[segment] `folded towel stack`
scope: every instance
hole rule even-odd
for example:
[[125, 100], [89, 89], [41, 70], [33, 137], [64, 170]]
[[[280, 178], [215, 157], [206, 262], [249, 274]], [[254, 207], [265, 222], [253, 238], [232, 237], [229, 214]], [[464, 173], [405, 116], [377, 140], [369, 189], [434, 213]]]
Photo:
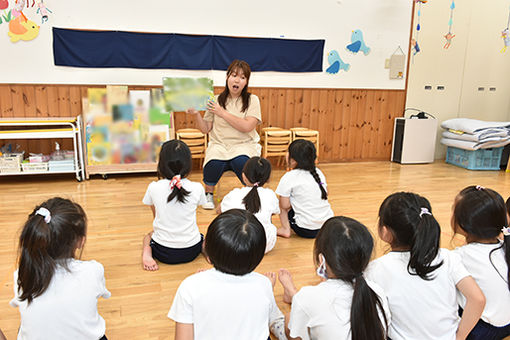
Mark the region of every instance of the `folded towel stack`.
[[475, 150], [501, 147], [510, 144], [510, 122], [489, 122], [472, 119], [462, 118], [457, 118], [443, 121], [441, 127], [445, 130], [442, 135], [441, 143], [445, 145], [467, 150]]

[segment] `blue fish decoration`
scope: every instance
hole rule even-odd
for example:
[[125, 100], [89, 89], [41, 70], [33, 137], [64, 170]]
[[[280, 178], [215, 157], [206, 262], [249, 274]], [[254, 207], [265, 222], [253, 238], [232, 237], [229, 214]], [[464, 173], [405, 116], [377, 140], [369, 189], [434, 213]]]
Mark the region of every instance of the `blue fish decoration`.
[[344, 63], [340, 57], [338, 51], [334, 50], [333, 50], [328, 53], [328, 61], [330, 65], [326, 70], [327, 73], [332, 74], [336, 74], [342, 69], [347, 72], [350, 68], [350, 64]]

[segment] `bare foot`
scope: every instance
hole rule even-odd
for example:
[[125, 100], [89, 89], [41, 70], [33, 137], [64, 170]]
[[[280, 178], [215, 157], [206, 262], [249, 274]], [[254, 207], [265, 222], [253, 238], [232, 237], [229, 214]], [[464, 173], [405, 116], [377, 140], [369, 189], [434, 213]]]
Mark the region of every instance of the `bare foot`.
[[277, 235], [285, 238], [289, 238], [291, 236], [291, 232], [290, 228], [288, 229], [286, 229], [282, 227], [277, 229]]
[[272, 284], [273, 289], [274, 289], [276, 282], [276, 273], [272, 272], [267, 272], [263, 274], [267, 277], [268, 277]]
[[291, 276], [290, 272], [286, 269], [280, 269], [279, 272], [278, 278], [284, 290], [283, 301], [286, 303], [291, 304], [293, 296], [297, 293], [297, 290], [293, 282], [292, 276]]
[[146, 252], [144, 252], [142, 256], [143, 269], [149, 271], [155, 271], [159, 269], [158, 265], [151, 255]]

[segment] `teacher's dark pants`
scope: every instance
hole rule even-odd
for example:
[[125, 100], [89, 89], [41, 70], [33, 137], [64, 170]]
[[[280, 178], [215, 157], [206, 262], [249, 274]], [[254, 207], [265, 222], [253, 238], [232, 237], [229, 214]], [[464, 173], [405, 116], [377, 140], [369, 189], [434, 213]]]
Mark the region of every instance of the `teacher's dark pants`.
[[229, 171], [233, 171], [242, 183], [244, 184], [242, 177], [242, 171], [245, 164], [249, 159], [249, 157], [245, 155], [241, 155], [229, 160], [210, 160], [205, 166], [203, 170], [203, 180], [206, 185], [213, 186], [217, 184], [224, 172]]

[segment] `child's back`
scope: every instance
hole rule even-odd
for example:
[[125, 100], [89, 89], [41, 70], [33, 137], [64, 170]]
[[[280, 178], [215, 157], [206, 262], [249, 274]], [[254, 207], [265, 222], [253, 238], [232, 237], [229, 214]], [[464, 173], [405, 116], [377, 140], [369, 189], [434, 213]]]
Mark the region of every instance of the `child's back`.
[[22, 230], [19, 241], [19, 265], [14, 274], [14, 297], [9, 304], [20, 309], [21, 321], [17, 339], [81, 339], [85, 340], [105, 338], [105, 322], [97, 311], [97, 298], [110, 298], [110, 292], [105, 288], [104, 267], [96, 261], [82, 261], [75, 259], [77, 249], [83, 249], [86, 237], [86, 215], [80, 205], [69, 200], [56, 197], [48, 200], [37, 207], [29, 216]]
[[[510, 291], [507, 282], [500, 276], [506, 274], [508, 270], [504, 251], [501, 247], [503, 242], [496, 244], [471, 243], [456, 249], [455, 251], [462, 259], [464, 265], [470, 274], [475, 280], [486, 297], [486, 306], [482, 315], [482, 320], [496, 327], [502, 327], [510, 324]], [[459, 294], [459, 303], [462, 308], [466, 303], [464, 295]]]
[[190, 334], [196, 339], [266, 340], [269, 335], [269, 327], [283, 317], [275, 302], [271, 282], [267, 277], [253, 272], [264, 256], [266, 241], [264, 230], [260, 222], [248, 211], [237, 209], [231, 209], [217, 216], [209, 226], [205, 241], [205, 252], [208, 260], [214, 265], [214, 269], [195, 274], [185, 279], [178, 288], [168, 317], [176, 321], [176, 339], [191, 339]]
[[[267, 242], [265, 252], [271, 251], [276, 243], [277, 235], [276, 237], [277, 229], [273, 224], [271, 219], [273, 214], [279, 214], [280, 212], [277, 195], [271, 189], [262, 187], [258, 187], [256, 190], [260, 198], [260, 210], [253, 215], [261, 222], [265, 230]], [[232, 209], [246, 209], [243, 199], [252, 189], [251, 187], [245, 187], [234, 189], [224, 197], [221, 203], [221, 211], [223, 212]]]
[[185, 178], [181, 179], [182, 187], [190, 193], [186, 197], [186, 202], [182, 203], [176, 199], [167, 202], [168, 197], [172, 191], [170, 184], [171, 181], [167, 179], [162, 179], [150, 183], [142, 202], [147, 205], [153, 205], [155, 209], [155, 215], [153, 223], [154, 232], [151, 239], [166, 247], [177, 248], [184, 248], [195, 245], [201, 238], [197, 225], [196, 218], [196, 212], [198, 205], [205, 204], [205, 191], [200, 183], [190, 181]]
[[[294, 212], [294, 218], [298, 226], [306, 229], [315, 230], [319, 229], [326, 220], [333, 216], [333, 212], [327, 199], [321, 199], [321, 190], [310, 171], [301, 169], [293, 169], [282, 176], [276, 190], [277, 194], [284, 197], [289, 197], [292, 208]], [[315, 168], [324, 189], [327, 190], [326, 179], [320, 169]]]
[[269, 334], [268, 327], [272, 315], [281, 313], [276, 305], [270, 280], [263, 275], [253, 272], [240, 276], [224, 273], [215, 269], [211, 269], [193, 275], [185, 279], [180, 285], [168, 317], [180, 323], [194, 323], [194, 339], [240, 339], [247, 340], [252, 339], [256, 340], [267, 339]]
[[81, 261], [73, 259], [69, 261], [68, 266], [69, 271], [61, 266], [57, 266], [53, 277], [46, 291], [41, 295], [35, 298], [29, 305], [27, 301], [19, 301], [17, 289], [18, 270], [14, 274], [14, 288], [15, 296], [10, 303], [13, 307], [19, 307], [21, 318], [21, 323], [17, 339], [39, 339], [43, 340], [50, 339], [99, 339], [105, 334], [105, 321], [97, 312], [97, 297], [109, 298], [111, 294], [105, 287], [104, 272], [103, 266], [95, 261]]
[[[507, 208], [501, 195], [494, 190], [480, 186], [468, 186], [459, 192], [454, 201], [451, 220], [452, 228], [455, 233], [461, 233], [465, 236], [467, 244], [454, 250], [461, 257], [464, 265], [479, 286], [486, 298], [486, 304], [480, 320], [471, 333], [471, 337], [478, 339], [493, 337], [499, 339], [510, 335], [510, 275], [509, 271], [510, 259], [510, 231], [508, 227]], [[458, 295], [458, 301], [461, 308], [465, 310], [466, 302], [464, 296]], [[499, 239], [502, 231], [504, 240]]]
[[432, 280], [425, 280], [417, 275], [411, 275], [408, 271], [408, 265], [410, 257], [410, 252], [391, 252], [371, 262], [367, 270], [367, 277], [382, 287], [388, 299], [391, 312], [391, 320], [389, 336], [392, 340], [407, 339], [445, 339], [454, 340], [459, 320], [456, 298], [457, 291], [456, 284], [461, 280], [469, 275], [458, 256], [445, 249], [440, 249], [436, 259], [432, 261], [433, 265], [443, 261], [442, 265], [434, 271]]

